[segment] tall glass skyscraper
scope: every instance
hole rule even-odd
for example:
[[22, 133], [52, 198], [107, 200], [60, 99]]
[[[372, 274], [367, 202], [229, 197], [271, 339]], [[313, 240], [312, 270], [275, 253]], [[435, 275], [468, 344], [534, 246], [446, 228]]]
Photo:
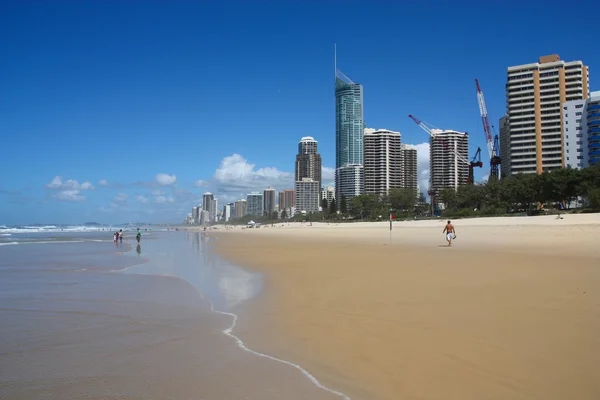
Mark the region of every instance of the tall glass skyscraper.
[[363, 114], [363, 86], [353, 82], [335, 67], [335, 72], [336, 156], [336, 170], [335, 174], [336, 190], [336, 197], [339, 203], [344, 197], [346, 200], [364, 193], [363, 145], [363, 138], [365, 126]]
[[363, 164], [363, 136], [365, 125], [363, 115], [363, 86], [353, 82], [340, 71], [336, 67], [335, 74], [336, 146], [336, 168], [344, 167], [349, 164]]

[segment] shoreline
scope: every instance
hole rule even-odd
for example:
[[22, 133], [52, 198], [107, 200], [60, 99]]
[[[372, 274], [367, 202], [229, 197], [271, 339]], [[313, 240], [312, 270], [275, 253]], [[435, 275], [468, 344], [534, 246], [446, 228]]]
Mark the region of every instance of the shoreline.
[[[553, 221], [546, 217], [524, 217], [538, 220], [483, 227], [464, 219], [456, 222], [459, 237], [454, 248], [442, 248], [441, 222], [432, 226], [410, 226], [404, 242], [385, 243], [389, 232], [384, 223], [342, 224], [335, 226], [284, 226], [277, 228], [210, 230], [209, 235], [218, 237], [216, 244], [218, 253], [229, 261], [265, 275], [264, 293], [246, 305], [247, 316], [240, 318], [240, 336], [251, 347], [302, 365], [328, 386], [345, 393], [354, 399], [393, 399], [411, 397], [461, 399], [490, 394], [490, 398], [527, 397], [563, 398], [568, 387], [582, 399], [598, 397], [600, 390], [597, 370], [600, 364], [588, 355], [600, 346], [589, 333], [599, 327], [592, 304], [600, 304], [600, 298], [592, 289], [600, 279], [596, 266], [600, 256], [595, 242], [600, 232], [600, 215], [587, 216]], [[535, 360], [551, 357], [543, 366]], [[394, 234], [400, 230], [400, 221], [394, 224]], [[429, 387], [432, 380], [438, 382], [438, 389]], [[587, 372], [576, 371], [584, 365]]]
[[[110, 271], [113, 272], [119, 272], [134, 275], [144, 275], [162, 278], [174, 279], [181, 282], [196, 291], [202, 301], [207, 303], [207, 307], [210, 313], [220, 316], [225, 316], [228, 320], [223, 328], [222, 326], [216, 328], [223, 335], [233, 340], [235, 347], [246, 353], [294, 368], [302, 373], [304, 379], [308, 380], [306, 384], [315, 386], [319, 390], [345, 400], [352, 400], [347, 395], [324, 385], [312, 374], [301, 365], [296, 364], [288, 360], [276, 357], [270, 354], [261, 352], [251, 347], [242, 339], [237, 331], [239, 327], [237, 322], [245, 317], [246, 304], [260, 297], [264, 294], [264, 287], [257, 293], [249, 299], [243, 301], [241, 304], [235, 305], [229, 309], [221, 309], [215, 305], [215, 299], [187, 279], [178, 275], [161, 274], [154, 272], [139, 272], [131, 271], [130, 269], [153, 263], [151, 255], [145, 263], [141, 263], [133, 265], [121, 270]], [[207, 244], [206, 251], [212, 253], [214, 257], [218, 257], [222, 259], [215, 251], [214, 247], [216, 240], [211, 237]], [[252, 272], [247, 269], [237, 264], [227, 262], [229, 267], [245, 272]], [[133, 253], [133, 245], [129, 252]]]

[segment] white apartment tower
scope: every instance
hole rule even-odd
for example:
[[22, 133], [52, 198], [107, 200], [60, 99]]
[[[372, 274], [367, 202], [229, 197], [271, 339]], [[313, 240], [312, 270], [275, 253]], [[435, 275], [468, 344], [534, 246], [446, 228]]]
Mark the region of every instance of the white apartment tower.
[[348, 201], [353, 197], [361, 195], [364, 191], [364, 170], [363, 165], [357, 164], [348, 164], [344, 166], [337, 168], [335, 172], [336, 202], [339, 205], [344, 198]]
[[368, 194], [388, 195], [391, 188], [404, 188], [403, 155], [401, 144], [401, 133], [384, 129], [377, 129], [366, 128], [364, 131], [363, 141], [364, 157], [364, 192]]
[[504, 162], [508, 161], [510, 168], [509, 174], [526, 173], [541, 173], [565, 166], [564, 154], [563, 121], [562, 104], [568, 101], [587, 99], [589, 92], [589, 69], [580, 61], [564, 62], [557, 54], [540, 57], [537, 63], [508, 67], [507, 72], [506, 97], [508, 120], [508, 134], [503, 138], [509, 142], [500, 145], [508, 149], [508, 153], [501, 153]]
[[403, 170], [403, 174], [404, 188], [412, 190], [416, 193], [420, 189], [418, 188], [417, 153], [417, 149], [413, 146], [406, 144], [402, 144], [401, 147], [402, 152]]
[[438, 193], [443, 189], [449, 188], [458, 189], [458, 186], [463, 185], [467, 183], [469, 173], [468, 152], [468, 137], [467, 133], [450, 130], [431, 129], [430, 142], [430, 190], [434, 193]]
[[322, 201], [323, 199], [327, 200], [327, 203], [330, 204], [334, 199], [335, 201], [335, 187], [328, 186], [321, 189], [321, 197]]
[[563, 135], [564, 139], [564, 153], [565, 167], [569, 167], [575, 169], [580, 169], [600, 163], [600, 91], [590, 92], [588, 99], [582, 100], [575, 100], [564, 103], [562, 109], [564, 125]]
[[310, 213], [318, 212], [319, 210], [321, 195], [319, 182], [310, 178], [304, 178], [300, 181], [295, 181], [296, 199], [296, 211]]

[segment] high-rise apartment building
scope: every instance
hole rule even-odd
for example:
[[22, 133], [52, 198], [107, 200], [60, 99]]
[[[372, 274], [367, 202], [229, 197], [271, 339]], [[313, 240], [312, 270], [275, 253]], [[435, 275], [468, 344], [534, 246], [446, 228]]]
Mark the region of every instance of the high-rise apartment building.
[[216, 215], [216, 210], [213, 210], [214, 202], [214, 196], [211, 192], [207, 192], [203, 194], [203, 198], [202, 211], [207, 211], [209, 216], [207, 220], [205, 217], [202, 221], [202, 225], [207, 225], [211, 220], [214, 221], [213, 215]]
[[504, 162], [509, 161], [511, 174], [522, 173], [540, 173], [563, 167], [565, 163], [564, 157], [563, 126], [561, 107], [567, 101], [587, 99], [589, 92], [589, 69], [580, 61], [565, 62], [561, 60], [557, 54], [540, 57], [537, 63], [531, 63], [507, 68], [506, 98], [509, 134], [504, 136], [509, 143], [500, 146], [508, 148], [508, 153], [501, 153]]
[[295, 181], [300, 181], [304, 178], [310, 178], [320, 183], [321, 185], [322, 177], [322, 162], [320, 154], [318, 152], [318, 142], [312, 137], [307, 136], [302, 138], [298, 144], [298, 153], [296, 157], [295, 172]]
[[321, 197], [322, 201], [323, 199], [327, 200], [327, 203], [330, 204], [334, 199], [335, 201], [335, 187], [328, 186], [321, 189]]
[[[336, 163], [336, 196], [339, 200], [343, 195], [348, 198], [360, 195], [363, 191], [362, 171], [363, 159], [363, 137], [365, 125], [363, 111], [363, 86], [352, 81], [335, 67], [335, 95]], [[358, 173], [359, 169], [361, 178], [346, 180], [351, 172]], [[347, 187], [352, 183], [355, 187]]]
[[505, 177], [510, 176], [511, 167], [510, 160], [510, 131], [508, 121], [508, 114], [505, 114], [499, 121], [500, 156], [502, 157], [502, 162], [500, 168], [501, 178]]
[[412, 190], [417, 193], [419, 189], [418, 184], [418, 173], [417, 150], [414, 146], [406, 144], [402, 144], [401, 147], [402, 152], [403, 174], [404, 188]]
[[370, 194], [387, 195], [391, 189], [404, 187], [403, 156], [401, 145], [401, 133], [384, 129], [375, 129], [365, 128], [364, 133], [364, 193]]
[[304, 178], [300, 181], [296, 181], [295, 185], [296, 189], [296, 212], [302, 212], [311, 213], [318, 212], [319, 210], [321, 196], [319, 182], [309, 178]]
[[223, 209], [223, 222], [228, 223], [232, 216], [231, 213], [231, 204], [226, 204]]
[[295, 208], [296, 204], [296, 193], [295, 189], [285, 189], [279, 192], [279, 211], [284, 211], [284, 209], [289, 217], [291, 214], [291, 210]]
[[589, 98], [585, 100], [577, 100], [569, 101], [563, 104], [563, 121], [564, 153], [565, 167], [577, 169], [585, 168], [600, 163], [600, 91], [591, 92]]
[[235, 202], [235, 218], [241, 218], [247, 215], [247, 202], [245, 199], [241, 199]]
[[276, 190], [270, 187], [263, 191], [263, 204], [264, 210], [263, 208], [264, 215], [272, 215], [274, 211], [275, 213], [276, 207]]
[[263, 204], [263, 194], [254, 192], [247, 195], [246, 202], [247, 211], [246, 209], [246, 215], [257, 216], [263, 216], [264, 205]]
[[218, 199], [214, 198], [213, 198], [211, 203], [211, 207], [209, 211], [209, 215], [210, 221], [211, 223], [215, 223], [217, 221], [218, 211]]
[[466, 184], [469, 176], [468, 151], [468, 136], [466, 133], [450, 130], [431, 129], [430, 142], [430, 189], [435, 193], [439, 193], [442, 189], [449, 188], [458, 189], [458, 186]]
[[335, 175], [336, 189], [336, 204], [341, 204], [342, 199], [346, 199], [347, 202], [352, 198], [360, 195], [364, 193], [364, 170], [363, 165], [353, 164], [349, 164], [347, 165], [336, 169]]

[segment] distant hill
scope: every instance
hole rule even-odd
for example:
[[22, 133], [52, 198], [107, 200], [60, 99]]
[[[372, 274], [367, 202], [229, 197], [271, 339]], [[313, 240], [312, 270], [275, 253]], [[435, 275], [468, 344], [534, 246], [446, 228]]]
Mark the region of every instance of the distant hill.
[[102, 226], [102, 224], [94, 222], [87, 222], [82, 225], [88, 227], [93, 227]]

